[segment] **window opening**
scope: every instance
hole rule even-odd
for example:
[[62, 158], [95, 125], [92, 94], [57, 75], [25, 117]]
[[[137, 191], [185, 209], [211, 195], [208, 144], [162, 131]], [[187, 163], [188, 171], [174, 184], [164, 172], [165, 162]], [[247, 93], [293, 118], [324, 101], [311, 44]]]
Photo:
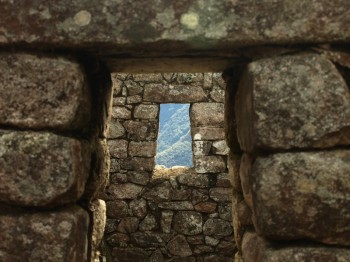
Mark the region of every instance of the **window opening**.
[[182, 166], [191, 167], [193, 166], [192, 153], [192, 140], [190, 130], [190, 125], [189, 110], [190, 104], [160, 104], [159, 128], [157, 146], [156, 164], [168, 168], [175, 166]]

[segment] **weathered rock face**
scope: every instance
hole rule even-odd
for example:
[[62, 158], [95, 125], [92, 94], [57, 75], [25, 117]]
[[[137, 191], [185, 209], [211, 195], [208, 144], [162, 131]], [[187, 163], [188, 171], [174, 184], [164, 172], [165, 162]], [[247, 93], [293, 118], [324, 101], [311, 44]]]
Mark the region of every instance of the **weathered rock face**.
[[66, 204], [79, 199], [83, 194], [90, 167], [91, 150], [87, 142], [43, 132], [15, 131], [6, 131], [2, 130], [0, 134], [0, 200], [5, 203], [23, 206], [54, 206]]
[[0, 239], [0, 260], [5, 262], [26, 260], [31, 261], [87, 261], [88, 239], [88, 232], [89, 218], [88, 213], [81, 208], [76, 206], [72, 206], [55, 211], [51, 211], [33, 212], [2, 207], [2, 211], [0, 217], [0, 228], [1, 232]]
[[236, 98], [236, 117], [238, 129], [238, 139], [243, 150], [251, 152], [257, 148], [270, 149], [313, 148], [323, 148], [341, 144], [346, 145], [350, 143], [350, 107], [349, 90], [344, 80], [333, 64], [322, 56], [313, 54], [303, 54], [299, 55], [271, 58], [256, 61], [250, 64], [241, 81]]
[[248, 232], [244, 235], [243, 244], [243, 261], [248, 262], [275, 261], [277, 262], [290, 261], [296, 262], [299, 261], [348, 261], [350, 258], [350, 249], [321, 245], [317, 245], [309, 243], [303, 243], [303, 245], [299, 245], [295, 243], [287, 244], [284, 245], [279, 242], [277, 243], [269, 242], [254, 233]]
[[223, 123], [224, 115], [223, 117], [224, 107], [223, 103], [195, 103], [191, 108], [190, 113], [191, 121], [191, 125], [195, 127], [199, 127], [203, 126], [208, 127], [223, 127]]
[[90, 120], [91, 108], [91, 95], [83, 68], [78, 64], [67, 59], [58, 57], [49, 57], [25, 54], [10, 54], [2, 53], [0, 56], [0, 90], [1, 94], [0, 101], [0, 124], [32, 129], [47, 129], [70, 130], [77, 130], [87, 128]]
[[[216, 73], [206, 74], [199, 73], [195, 74], [174, 73], [170, 74], [134, 75], [118, 74], [114, 75], [114, 109], [126, 113], [113, 116], [117, 131], [110, 130], [109, 143], [111, 154], [110, 184], [104, 193], [107, 204], [107, 221], [105, 238], [108, 248], [112, 249], [110, 259], [117, 261], [179, 261], [231, 261], [235, 250], [232, 225], [231, 202], [232, 192], [227, 173], [227, 147], [224, 141], [224, 131], [220, 117], [223, 117], [223, 104], [222, 99], [223, 83], [218, 81], [222, 76]], [[192, 102], [193, 107], [200, 105], [195, 115], [202, 126], [192, 128], [192, 136], [195, 159], [194, 168], [180, 167], [173, 167], [169, 169], [154, 168], [154, 161], [158, 128], [158, 110], [160, 102]], [[103, 255], [108, 257], [108, 252], [103, 251]]]
[[350, 165], [350, 150], [333, 150], [331, 151], [299, 153], [291, 153], [275, 154], [265, 157], [258, 157], [254, 163], [251, 174], [254, 222], [257, 232], [272, 239], [300, 239], [307, 238], [330, 244], [350, 245], [350, 231], [349, 227], [350, 215], [349, 207], [350, 203], [350, 182], [348, 172]]

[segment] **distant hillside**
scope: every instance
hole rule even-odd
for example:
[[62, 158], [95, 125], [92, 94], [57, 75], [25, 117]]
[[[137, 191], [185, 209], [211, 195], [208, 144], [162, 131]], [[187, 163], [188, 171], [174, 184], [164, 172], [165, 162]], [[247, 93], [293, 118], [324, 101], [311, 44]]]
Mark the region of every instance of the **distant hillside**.
[[189, 111], [189, 104], [161, 104], [160, 117], [156, 162], [157, 165], [162, 165], [169, 167], [177, 165], [184, 166], [192, 166], [192, 154], [190, 130]]

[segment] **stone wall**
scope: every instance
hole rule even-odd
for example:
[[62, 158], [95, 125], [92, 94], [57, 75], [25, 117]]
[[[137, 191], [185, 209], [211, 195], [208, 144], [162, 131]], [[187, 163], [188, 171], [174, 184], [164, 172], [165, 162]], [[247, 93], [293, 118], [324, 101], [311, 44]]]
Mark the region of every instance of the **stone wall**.
[[235, 103], [230, 105], [226, 111], [226, 118], [232, 122], [226, 126], [232, 152], [229, 158], [229, 172], [234, 191], [233, 202], [233, 220], [236, 242], [240, 251], [237, 260], [243, 257], [243, 261], [350, 261], [350, 230], [349, 226], [350, 216], [349, 143], [350, 131], [349, 57], [348, 53], [332, 50], [304, 51], [282, 56], [274, 56], [254, 61], [240, 69], [243, 73], [238, 80], [227, 74], [227, 99], [235, 99]]
[[27, 53], [0, 53], [0, 60], [0, 216], [0, 261], [93, 261], [98, 256], [97, 247], [102, 238], [105, 221], [105, 202], [96, 198], [96, 194], [106, 183], [109, 166], [109, 158], [105, 133], [112, 88], [110, 75], [101, 65], [99, 70], [90, 70], [98, 65], [97, 61], [90, 61], [89, 66], [72, 57]]
[[[162, 74], [140, 75], [119, 74], [113, 75], [114, 83], [113, 109], [108, 142], [111, 158], [110, 183], [103, 196], [107, 206], [107, 222], [105, 236], [104, 254], [109, 261], [232, 261], [235, 250], [233, 235], [231, 208], [232, 189], [227, 176], [227, 158], [228, 148], [224, 139], [224, 83], [219, 73], [192, 74], [175, 73], [173, 74]], [[194, 162], [193, 168], [176, 167], [169, 169], [155, 168], [155, 159], [159, 120], [159, 103], [190, 103], [190, 115]]]

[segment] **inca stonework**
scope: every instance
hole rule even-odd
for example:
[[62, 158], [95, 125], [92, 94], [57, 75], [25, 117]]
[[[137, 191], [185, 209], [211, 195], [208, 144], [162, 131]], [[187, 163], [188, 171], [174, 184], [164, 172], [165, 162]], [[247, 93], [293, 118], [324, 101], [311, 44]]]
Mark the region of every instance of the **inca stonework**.
[[[238, 250], [235, 261], [350, 261], [349, 226], [349, 111], [350, 55], [348, 49], [350, 41], [350, 4], [349, 0], [279, 1], [262, 0], [182, 1], [148, 0], [137, 1], [91, 0], [63, 1], [0, 1], [0, 174], [0, 261], [77, 261], [98, 261], [98, 247], [103, 236], [106, 206], [103, 200], [109, 167], [109, 156], [106, 137], [111, 99], [111, 73], [223, 72], [226, 83], [225, 99], [224, 134], [230, 149], [228, 160], [229, 178], [233, 189], [232, 210], [233, 233]], [[108, 216], [114, 210], [131, 210], [140, 217], [144, 209], [134, 209], [140, 204], [130, 202], [148, 185], [138, 173], [150, 174], [154, 163], [145, 159], [152, 158], [156, 136], [153, 123], [145, 129], [139, 122], [128, 126], [113, 122], [109, 134], [122, 141], [112, 143], [113, 152], [111, 173], [117, 173], [116, 167], [131, 171], [142, 164], [147, 166], [147, 170], [120, 177], [123, 181], [112, 193], [120, 198], [127, 197], [128, 205], [115, 203], [115, 208], [107, 207]], [[177, 234], [167, 241], [168, 252], [185, 256], [171, 261], [186, 261], [194, 252], [210, 254], [203, 261], [221, 261], [216, 258], [234, 251], [216, 244], [215, 238], [226, 241], [219, 219], [229, 223], [227, 218], [200, 216], [197, 210], [174, 210], [172, 203], [162, 203], [163, 219], [160, 228], [171, 221], [183, 221], [191, 214], [196, 225], [206, 222], [202, 229], [207, 235], [203, 245], [194, 237], [200, 229], [179, 223], [173, 225]], [[113, 111], [125, 122], [135, 114], [146, 122], [156, 118], [159, 101], [144, 101], [142, 106], [133, 112], [128, 108]], [[186, 184], [182, 178], [157, 178], [154, 187], [169, 183], [170, 192], [184, 188], [199, 191], [204, 176], [197, 171]], [[151, 253], [150, 261], [160, 261], [166, 252], [158, 246], [150, 248], [139, 246], [137, 256], [130, 261], [143, 261]], [[119, 261], [135, 254], [125, 243], [131, 240], [122, 233], [113, 250], [114, 260]], [[140, 235], [152, 226], [156, 219], [146, 215], [134, 240], [152, 242]], [[213, 140], [222, 140], [223, 134], [214, 127], [209, 129], [198, 128], [197, 137], [211, 136]], [[174, 92], [182, 91], [185, 97], [192, 92], [184, 85], [177, 90], [164, 89], [157, 99], [174, 99]], [[131, 232], [142, 219], [134, 218], [118, 224]], [[203, 104], [211, 101], [197, 101], [206, 97], [216, 100], [205, 91], [196, 93], [194, 103]], [[208, 180], [211, 186], [229, 189], [226, 180]], [[143, 93], [143, 99], [149, 98], [159, 88], [155, 86]], [[194, 117], [192, 125], [208, 124], [208, 119]], [[169, 191], [161, 189], [149, 193], [154, 198], [162, 196]], [[126, 103], [140, 103], [140, 96], [135, 92]], [[210, 111], [208, 115], [216, 125], [222, 120]], [[110, 228], [108, 222], [105, 233], [112, 235], [119, 228]], [[126, 139], [126, 128], [139, 131]], [[214, 209], [215, 203], [201, 206], [202, 211]], [[202, 112], [202, 105], [192, 105], [193, 112]], [[207, 169], [207, 156], [202, 156], [202, 168]], [[135, 161], [116, 161], [117, 158], [129, 160], [129, 153]], [[119, 186], [132, 180], [133, 186]], [[226, 190], [213, 191], [219, 197]], [[151, 235], [155, 244], [160, 235]], [[155, 212], [156, 204], [146, 209]]]
[[[220, 73], [200, 73], [194, 74], [175, 73], [171, 74], [113, 74], [114, 86], [113, 106], [108, 138], [111, 160], [110, 183], [102, 197], [106, 200], [107, 212], [107, 222], [103, 255], [114, 261], [175, 261], [185, 259], [189, 261], [232, 261], [235, 250], [232, 225], [231, 204], [232, 191], [227, 172], [227, 160], [228, 148], [225, 141], [224, 130], [224, 92], [225, 84]], [[176, 167], [169, 169], [155, 168], [155, 160], [159, 120], [159, 103], [190, 103], [190, 116], [194, 161], [194, 168]]]

